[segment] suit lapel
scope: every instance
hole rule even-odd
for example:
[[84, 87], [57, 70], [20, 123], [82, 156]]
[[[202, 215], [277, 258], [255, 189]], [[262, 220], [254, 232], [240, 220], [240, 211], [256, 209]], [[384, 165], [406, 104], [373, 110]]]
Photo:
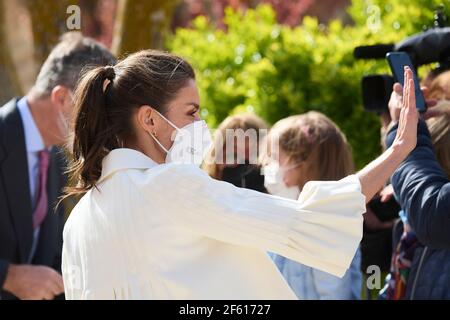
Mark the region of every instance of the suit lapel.
[[1, 164], [1, 173], [5, 185], [9, 210], [16, 234], [19, 247], [21, 262], [26, 262], [30, 253], [33, 235], [32, 220], [32, 209], [31, 204], [28, 171], [28, 165], [23, 126], [20, 114], [16, 106], [17, 100], [13, 100], [2, 108], [4, 126], [4, 139], [3, 144], [5, 152], [5, 157]]

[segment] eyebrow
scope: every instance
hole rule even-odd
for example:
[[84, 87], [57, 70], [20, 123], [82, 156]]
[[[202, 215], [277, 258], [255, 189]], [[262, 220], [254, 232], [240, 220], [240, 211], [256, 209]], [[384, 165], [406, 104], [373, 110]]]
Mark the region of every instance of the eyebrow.
[[200, 107], [200, 105], [196, 103], [192, 102], [188, 102], [190, 103], [186, 103], [186, 106], [193, 106], [197, 108], [198, 110]]

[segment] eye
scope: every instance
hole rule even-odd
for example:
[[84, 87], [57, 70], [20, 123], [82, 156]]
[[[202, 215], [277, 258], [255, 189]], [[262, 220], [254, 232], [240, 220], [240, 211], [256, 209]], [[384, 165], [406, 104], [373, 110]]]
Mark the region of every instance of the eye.
[[190, 115], [194, 117], [196, 117], [196, 116], [199, 111], [199, 107], [195, 106], [194, 107], [190, 112]]

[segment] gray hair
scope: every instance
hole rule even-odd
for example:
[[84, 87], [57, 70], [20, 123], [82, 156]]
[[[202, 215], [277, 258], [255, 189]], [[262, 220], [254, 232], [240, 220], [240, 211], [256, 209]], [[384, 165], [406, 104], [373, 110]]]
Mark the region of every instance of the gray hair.
[[69, 32], [62, 35], [59, 42], [51, 52], [41, 68], [34, 86], [32, 92], [39, 96], [46, 96], [50, 95], [54, 87], [60, 85], [64, 86], [73, 91], [75, 88], [80, 77], [88, 70], [96, 66], [115, 65], [116, 59], [112, 53], [104, 46], [93, 39], [82, 36], [80, 32]]

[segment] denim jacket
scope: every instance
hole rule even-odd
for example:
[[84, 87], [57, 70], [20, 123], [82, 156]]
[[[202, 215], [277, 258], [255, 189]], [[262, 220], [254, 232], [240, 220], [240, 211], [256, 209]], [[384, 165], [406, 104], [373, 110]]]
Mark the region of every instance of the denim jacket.
[[362, 273], [360, 271], [361, 257], [360, 249], [358, 249], [353, 259], [350, 267], [342, 278], [337, 277], [325, 272], [307, 266], [273, 253], [269, 254], [288, 283], [300, 300], [357, 300], [361, 298]]

